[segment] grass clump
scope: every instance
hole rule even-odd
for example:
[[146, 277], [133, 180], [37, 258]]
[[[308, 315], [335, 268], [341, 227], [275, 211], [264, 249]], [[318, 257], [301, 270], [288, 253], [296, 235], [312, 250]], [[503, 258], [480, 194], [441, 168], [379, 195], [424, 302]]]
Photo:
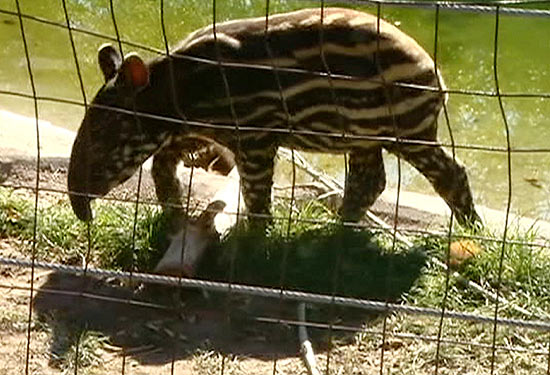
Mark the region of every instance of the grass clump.
[[96, 210], [96, 218], [91, 225], [77, 220], [67, 199], [56, 197], [40, 198], [37, 213], [34, 207], [34, 197], [3, 188], [0, 191], [0, 238], [16, 238], [22, 241], [23, 245], [20, 250], [27, 254], [31, 252], [34, 229], [34, 223], [36, 219], [36, 255], [38, 259], [49, 261], [59, 261], [70, 264], [81, 264], [85, 261], [99, 267], [127, 270], [148, 270], [160, 258], [157, 249], [159, 245], [164, 222], [159, 208], [140, 204], [135, 221], [135, 204], [107, 202], [97, 202], [95, 206]]
[[370, 232], [357, 230], [334, 224], [330, 224], [286, 237], [278, 236], [268, 237], [240, 230], [234, 231], [220, 246], [216, 255], [206, 258], [199, 270], [199, 276], [206, 278], [227, 281], [231, 279], [240, 283], [267, 286], [281, 286], [288, 289], [327, 294], [334, 293], [338, 295], [360, 298], [389, 299], [395, 300], [414, 283], [425, 263], [425, 255], [417, 249], [392, 252], [386, 250]]
[[4, 238], [11, 237], [20, 237], [27, 238], [32, 236], [33, 215], [29, 215], [33, 210], [33, 204], [32, 200], [5, 188], [0, 188], [0, 237]]
[[[453, 271], [457, 271], [466, 279], [476, 283], [488, 291], [494, 292], [498, 289], [501, 296], [519, 306], [533, 312], [550, 310], [550, 255], [547, 248], [537, 242], [537, 234], [533, 231], [523, 232], [517, 228], [512, 228], [508, 233], [506, 241], [503, 247], [502, 235], [496, 234], [487, 229], [480, 233], [458, 232], [458, 237], [478, 236], [473, 240], [482, 251], [458, 266], [451, 267]], [[409, 302], [426, 306], [438, 306], [444, 297], [446, 285], [445, 272], [435, 265], [430, 263], [416, 287], [408, 294]], [[489, 312], [493, 307], [487, 305], [487, 297], [471, 289], [465, 288], [460, 280], [450, 277], [447, 294], [447, 307], [458, 310], [475, 310], [485, 307]], [[427, 236], [416, 241], [433, 256], [446, 263], [449, 246], [449, 240], [445, 237]], [[507, 306], [503, 306], [503, 312], [512, 317], [519, 315]], [[499, 268], [502, 259], [502, 272], [499, 277]]]
[[70, 374], [78, 372], [88, 373], [87, 369], [98, 368], [103, 364], [104, 360], [105, 352], [104, 348], [109, 339], [98, 332], [83, 330], [74, 332], [66, 338], [69, 342], [65, 343], [66, 346], [61, 353], [57, 353], [51, 364], [58, 367], [65, 374]]
[[244, 226], [235, 227], [230, 234], [204, 258], [198, 269], [198, 278], [228, 281], [270, 287], [282, 287], [287, 289], [326, 294], [333, 294], [351, 297], [384, 300], [395, 300], [415, 282], [425, 264], [425, 253], [419, 248], [408, 249], [402, 246], [388, 246], [387, 239], [382, 236], [376, 236], [369, 230], [346, 227], [339, 223], [335, 215], [319, 202], [311, 201], [294, 208], [291, 215], [288, 205], [279, 203], [275, 206], [273, 224], [267, 229], [267, 235], [249, 230]]

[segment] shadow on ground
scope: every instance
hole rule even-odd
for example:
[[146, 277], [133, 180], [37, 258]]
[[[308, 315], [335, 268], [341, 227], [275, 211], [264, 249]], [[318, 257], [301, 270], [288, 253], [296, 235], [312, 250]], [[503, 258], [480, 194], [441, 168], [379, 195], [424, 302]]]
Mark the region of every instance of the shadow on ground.
[[[156, 285], [124, 286], [117, 281], [52, 272], [47, 281], [36, 294], [33, 304], [37, 316], [52, 329], [51, 358], [62, 358], [83, 331], [95, 331], [109, 338], [110, 344], [119, 347], [143, 364], [162, 364], [190, 357], [199, 348], [207, 348], [230, 354], [266, 359], [280, 358], [299, 355], [296, 327], [291, 323], [279, 320], [295, 321], [297, 303], [276, 298], [251, 297], [236, 294], [205, 293], [197, 290], [181, 289]], [[416, 282], [425, 263], [425, 255], [423, 249], [406, 249], [394, 252], [384, 250], [371, 234], [349, 230], [340, 231], [310, 231], [292, 240], [265, 241], [254, 235], [235, 235], [212, 252], [199, 268], [198, 277], [210, 280], [227, 281], [231, 279], [243, 284], [267, 286], [281, 285], [281, 269], [285, 269], [283, 285], [288, 289], [394, 302]], [[358, 328], [377, 316], [364, 310], [325, 305], [315, 305], [308, 308], [308, 321]], [[318, 350], [327, 348], [329, 330], [310, 328], [309, 333]], [[335, 329], [330, 331], [331, 339], [346, 341], [354, 337], [349, 331]]]

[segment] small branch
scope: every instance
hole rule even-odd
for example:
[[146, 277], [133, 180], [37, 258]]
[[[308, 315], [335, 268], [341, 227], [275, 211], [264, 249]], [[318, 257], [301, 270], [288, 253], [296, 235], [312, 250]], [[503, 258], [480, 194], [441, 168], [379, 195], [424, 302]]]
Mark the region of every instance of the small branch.
[[275, 190], [289, 190], [297, 188], [311, 189], [315, 189], [319, 190], [324, 189], [326, 188], [318, 183], [297, 183], [293, 185], [286, 185], [282, 186], [274, 185], [273, 188]]
[[[294, 150], [294, 161], [297, 166], [308, 174], [312, 177], [326, 186], [330, 190], [339, 190], [343, 191], [343, 185], [335, 179], [324, 174], [316, 169], [308, 163], [302, 155], [298, 152]], [[279, 147], [278, 152], [278, 156], [288, 161], [292, 161], [292, 151], [286, 148]]]
[[[320, 375], [320, 373], [317, 369], [315, 354], [311, 343], [308, 336], [307, 329], [303, 324], [298, 325], [298, 333], [300, 344], [302, 356], [308, 371], [309, 375]], [[297, 310], [298, 321], [302, 323], [306, 322], [306, 306], [304, 302], [299, 303]]]

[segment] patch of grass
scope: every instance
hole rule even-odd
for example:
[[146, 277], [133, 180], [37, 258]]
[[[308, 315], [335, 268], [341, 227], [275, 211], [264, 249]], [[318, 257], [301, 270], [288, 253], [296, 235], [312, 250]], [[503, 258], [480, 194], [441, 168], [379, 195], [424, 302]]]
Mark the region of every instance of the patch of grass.
[[[267, 236], [237, 228], [207, 256], [198, 271], [198, 277], [267, 286], [281, 286], [290, 289], [373, 299], [392, 300], [403, 299], [414, 306], [441, 307], [446, 290], [446, 273], [425, 258], [432, 255], [445, 263], [449, 245], [446, 236], [420, 236], [414, 239], [415, 246], [409, 248], [400, 243], [393, 244], [391, 236], [383, 233], [341, 227], [332, 213], [318, 202], [309, 202], [293, 209], [289, 225], [289, 205], [277, 204], [273, 215], [284, 219], [274, 221]], [[134, 237], [135, 205], [99, 202], [95, 204], [96, 218], [88, 236], [88, 227], [75, 219], [67, 200], [41, 200], [38, 215], [38, 253], [44, 259], [78, 263], [87, 251], [89, 238], [94, 265], [108, 268], [150, 270], [160, 255], [157, 250], [163, 233], [164, 218], [156, 207], [140, 206]], [[499, 285], [501, 297], [530, 311], [550, 310], [550, 255], [547, 248], [529, 244], [536, 242], [538, 233], [530, 232], [524, 233], [517, 229], [509, 231], [508, 242], [503, 248], [500, 235], [486, 231], [476, 234], [488, 239], [474, 240], [483, 251], [454, 268], [464, 277], [491, 291]], [[332, 352], [331, 373], [369, 373], [379, 371], [380, 348], [386, 347], [385, 368], [396, 372], [425, 374], [434, 372], [437, 345], [433, 340], [439, 333], [439, 318], [390, 313], [386, 321], [386, 343], [381, 343], [382, 319], [371, 320], [366, 325], [369, 331], [356, 335], [354, 345], [337, 344]], [[439, 367], [442, 373], [488, 373], [491, 363], [492, 325], [445, 318], [441, 337], [452, 341], [439, 346]], [[503, 348], [518, 347], [517, 353], [497, 349], [497, 372], [523, 374], [544, 372], [547, 365], [547, 334], [527, 329], [498, 326], [496, 343]], [[0, 188], [0, 237], [17, 237], [27, 243], [31, 239], [34, 216], [33, 198]], [[448, 283], [446, 309], [492, 316], [495, 304], [451, 277]], [[86, 333], [80, 338], [78, 362], [84, 373], [93, 367], [101, 367], [101, 348], [106, 338], [94, 333]], [[201, 373], [219, 373], [222, 355], [206, 348], [194, 357], [195, 369]], [[60, 352], [62, 365], [67, 372], [73, 371], [76, 358], [75, 344], [69, 344], [67, 350]], [[228, 373], [242, 373], [247, 366], [246, 360], [236, 357], [226, 357], [225, 365]], [[521, 317], [506, 305], [501, 304], [499, 317]], [[15, 329], [9, 323], [16, 318], [4, 313], [0, 322], [7, 329]], [[326, 316], [311, 309], [308, 318], [324, 322]], [[498, 280], [498, 266], [503, 255], [503, 265], [500, 284]], [[460, 238], [474, 234], [467, 231], [452, 232]], [[415, 334], [432, 340], [423, 340]], [[472, 343], [486, 345], [481, 348]]]
[[28, 312], [24, 309], [12, 308], [14, 309], [0, 309], [0, 330], [5, 332], [9, 331], [14, 332], [26, 332], [28, 321]]
[[[202, 277], [279, 287], [281, 281], [288, 288], [325, 293], [338, 292], [349, 296], [381, 298], [386, 294], [396, 298], [395, 292], [409, 286], [406, 298], [411, 304], [425, 306], [441, 306], [446, 287], [445, 272], [425, 260], [426, 255], [435, 256], [444, 262], [448, 249], [447, 237], [427, 236], [415, 238], [415, 248], [407, 249], [401, 244], [394, 245], [389, 235], [345, 228], [338, 225], [335, 215], [319, 202], [310, 201], [293, 208], [291, 216], [289, 204], [279, 200], [274, 208], [274, 217], [283, 219], [274, 221], [266, 236], [236, 228], [230, 236], [207, 257], [207, 266], [202, 268]], [[95, 204], [96, 218], [90, 227], [76, 219], [67, 199], [40, 199], [37, 217], [37, 255], [42, 259], [78, 264], [90, 253], [89, 260], [95, 266], [126, 270], [151, 270], [161, 256], [165, 219], [157, 206], [139, 205], [134, 233], [135, 205], [101, 201]], [[536, 233], [511, 230], [504, 251], [504, 260], [500, 286], [501, 295], [521, 306], [545, 310], [550, 309], [550, 257], [547, 249], [528, 245], [536, 240]], [[32, 239], [34, 218], [34, 198], [3, 187], [0, 191], [0, 237], [17, 237], [28, 245]], [[492, 240], [477, 241], [483, 251], [460, 266], [459, 273], [491, 291], [497, 286], [499, 261], [502, 251], [500, 237], [485, 230], [481, 235]], [[447, 296], [447, 308], [459, 310], [474, 310], [486, 304], [486, 298], [467, 288], [451, 277]], [[457, 234], [470, 235], [466, 230]]]
[[100, 266], [128, 270], [133, 266], [133, 270], [151, 270], [158, 261], [162, 255], [159, 249], [162, 245], [165, 222], [165, 218], [158, 207], [145, 205], [140, 206], [136, 218], [134, 205], [122, 204], [104, 205], [96, 205], [97, 214], [92, 231], [92, 242]]
[[425, 263], [425, 255], [418, 249], [400, 249], [394, 252], [389, 251], [368, 231], [352, 229], [335, 224], [321, 226], [315, 224], [316, 228], [308, 230], [304, 228], [289, 236], [272, 235], [279, 230], [272, 231], [269, 237], [237, 229], [220, 245], [219, 254], [207, 258], [200, 267], [198, 276], [210, 279], [230, 280], [229, 272], [233, 269], [232, 279], [241, 283], [266, 286], [283, 286], [289, 289], [328, 294], [334, 293], [351, 297], [395, 300], [414, 283]]
[[[0, 192], [0, 237], [12, 237], [20, 239], [25, 245], [23, 250], [26, 254], [30, 253], [33, 236], [34, 221], [35, 215], [37, 220], [36, 253], [38, 259], [59, 261], [71, 264], [81, 264], [85, 259], [90, 263], [100, 267], [128, 270], [150, 270], [161, 256], [157, 249], [160, 243], [164, 222], [160, 209], [154, 206], [140, 205], [135, 221], [135, 205], [110, 202], [99, 202], [95, 204], [96, 218], [90, 226], [78, 220], [74, 215], [67, 199], [39, 199], [38, 213], [35, 214], [33, 197], [2, 188]], [[134, 221], [136, 225], [134, 232]]]
[[103, 362], [103, 357], [105, 353], [103, 349], [104, 345], [109, 339], [96, 332], [92, 331], [83, 331], [75, 337], [72, 343], [63, 354], [62, 358], [59, 358], [63, 373], [69, 374], [74, 373], [76, 367], [79, 373], [84, 369], [85, 373], [87, 368], [96, 367], [100, 366]]
[[299, 205], [292, 206], [292, 213], [290, 212], [291, 208], [287, 201], [280, 201], [275, 203], [273, 209], [273, 217], [278, 219], [273, 221], [273, 225], [268, 230], [268, 236], [272, 238], [280, 238], [297, 236], [305, 232], [321, 228], [327, 225], [327, 223], [335, 223], [336, 219], [335, 215], [326, 206], [319, 202], [312, 200]]
[[[504, 247], [501, 235], [485, 230], [481, 233], [477, 233], [483, 240], [473, 240], [481, 249], [480, 253], [455, 268], [463, 277], [480, 285], [487, 290], [494, 291], [498, 288], [501, 296], [517, 305], [533, 312], [537, 310], [547, 311], [550, 307], [550, 254], [547, 248], [533, 244], [537, 242], [537, 235], [534, 231], [522, 232], [516, 228], [510, 228]], [[407, 296], [410, 303], [426, 306], [440, 306], [445, 290], [445, 273], [433, 264], [426, 268], [419, 282]], [[450, 278], [447, 299], [447, 307], [458, 310], [474, 310], [484, 307], [487, 303], [487, 298], [472, 290], [464, 287], [458, 280]], [[448, 250], [449, 239], [442, 237], [429, 236], [417, 239], [420, 246], [429, 250], [430, 254], [445, 262]], [[502, 312], [512, 317], [519, 315], [506, 306], [502, 306]], [[499, 265], [502, 256], [502, 273], [499, 280]], [[462, 232], [465, 236], [473, 233]]]
[[14, 193], [11, 189], [0, 188], [0, 236], [4, 238], [7, 237], [27, 237], [32, 236], [33, 216], [28, 214], [33, 210], [33, 202], [29, 199], [19, 194]]

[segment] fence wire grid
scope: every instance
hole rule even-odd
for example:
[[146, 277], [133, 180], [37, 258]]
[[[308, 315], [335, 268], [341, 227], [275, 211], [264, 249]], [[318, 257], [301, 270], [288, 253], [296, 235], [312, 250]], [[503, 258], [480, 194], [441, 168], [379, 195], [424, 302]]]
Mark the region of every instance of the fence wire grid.
[[[133, 2], [51, 0], [43, 3], [17, 0], [0, 2], [1, 26], [13, 37], [5, 55], [19, 49], [16, 68], [6, 65], [0, 79], [0, 109], [26, 113], [34, 122], [32, 157], [2, 155], [0, 231], [2, 275], [2, 346], [14, 346], [0, 366], [0, 373], [117, 373], [284, 374], [288, 373], [339, 374], [407, 372], [426, 373], [550, 373], [550, 328], [544, 271], [536, 264], [549, 257], [547, 212], [536, 211], [522, 235], [513, 208], [518, 196], [513, 171], [520, 163], [513, 158], [536, 155], [541, 164], [550, 150], [543, 138], [537, 145], [513, 140], [520, 114], [507, 108], [508, 99], [537, 104], [534, 127], [542, 133], [550, 88], [531, 90], [504, 77], [511, 71], [501, 60], [511, 58], [502, 41], [502, 22], [509, 19], [528, 28], [534, 20], [549, 21], [550, 1], [434, 2], [430, 1], [337, 1], [214, 0], [207, 4], [192, 0], [147, 2], [137, 6], [142, 14], [132, 13]], [[168, 203], [148, 194], [148, 170], [139, 168], [131, 191], [104, 197], [89, 195], [120, 215], [117, 220], [98, 206], [94, 220], [78, 226], [79, 248], [48, 255], [43, 249], [59, 249], [75, 228], [69, 226], [57, 228], [59, 242], [53, 243], [45, 227], [63, 214], [54, 207], [68, 207], [68, 189], [49, 180], [67, 169], [68, 154], [56, 159], [44, 155], [43, 119], [55, 118], [76, 126], [91, 107], [132, 116], [137, 123], [161, 120], [172, 133], [192, 128], [234, 131], [239, 159], [245, 135], [258, 129], [240, 122], [226, 70], [236, 68], [272, 71], [286, 127], [261, 128], [275, 137], [281, 134], [393, 143], [400, 147], [445, 147], [453, 157], [487, 154], [491, 164], [479, 173], [489, 173], [496, 160], [502, 177], [497, 231], [460, 228], [452, 212], [440, 226], [430, 213], [425, 226], [402, 225], [409, 211], [401, 209], [404, 180], [412, 179], [398, 156], [392, 164], [395, 203], [382, 220], [371, 212], [358, 224], [348, 223], [355, 232], [368, 231], [389, 254], [412, 254], [423, 249], [425, 258], [417, 276], [399, 296], [356, 297], [339, 295], [346, 261], [344, 253], [335, 255], [333, 269], [313, 271], [330, 281], [325, 292], [299, 290], [287, 287], [293, 250], [301, 254], [300, 243], [290, 242], [300, 226], [318, 228], [338, 222], [317, 206], [309, 218], [298, 209], [299, 187], [322, 186], [325, 197], [341, 195], [346, 186], [298, 151], [283, 149], [278, 154], [287, 186], [276, 186], [277, 203], [287, 209], [273, 210], [273, 221], [279, 223], [281, 235], [296, 248], [285, 247], [272, 285], [247, 283], [236, 276], [238, 255], [230, 254], [226, 279], [176, 277], [156, 274], [140, 268], [143, 262], [144, 237], [163, 225], [159, 209], [182, 209], [186, 221], [203, 206], [193, 202], [194, 185], [201, 175], [194, 165], [188, 169], [181, 203]], [[322, 25], [327, 7], [341, 6], [364, 11], [401, 27], [400, 17], [410, 17], [406, 32], [416, 39], [413, 24], [448, 87], [384, 81], [384, 73], [374, 80], [332, 72], [324, 54], [324, 28], [319, 28], [320, 69], [316, 71], [278, 66], [266, 36], [267, 64], [223, 61], [217, 28], [221, 22], [252, 15], [263, 17], [267, 36], [271, 14], [318, 6]], [[331, 133], [293, 128], [293, 115], [284, 92], [283, 78], [286, 73], [326, 80], [331, 103], [339, 119], [345, 106], [333, 82], [361, 80], [384, 87], [448, 95], [449, 99], [437, 120], [444, 139], [431, 141], [343, 133], [338, 127]], [[176, 104], [177, 117], [161, 116], [138, 109], [128, 110], [91, 103], [101, 79], [91, 52], [107, 41], [123, 56], [135, 49], [149, 57], [168, 58], [172, 101], [177, 102], [175, 58], [219, 68], [232, 121], [224, 123], [193, 120]], [[465, 14], [484, 21], [492, 29], [488, 89], [477, 82], [458, 88], [443, 61], [451, 59], [442, 47], [446, 40], [462, 41], [461, 53], [469, 56], [467, 36], [454, 19]], [[495, 100], [483, 118], [498, 121], [499, 142], [463, 140], [463, 129], [457, 132], [456, 111], [449, 106], [460, 99], [468, 117], [469, 102]], [[212, 24], [216, 59], [174, 53], [174, 45], [189, 32]], [[319, 365], [301, 364], [295, 330], [306, 327], [311, 333]], [[39, 56], [62, 32], [70, 49], [60, 66]], [[100, 242], [107, 254], [96, 254], [104, 221], [115, 220], [116, 230], [105, 233], [105, 238], [120, 237], [127, 241], [124, 252], [107, 248], [116, 242]], [[390, 261], [374, 289], [389, 290], [400, 270]], [[8, 177], [15, 162], [24, 163], [33, 176], [16, 182]], [[526, 81], [548, 80], [548, 69], [536, 77], [527, 55], [515, 57], [526, 61]], [[522, 177], [539, 191], [532, 201], [548, 195], [543, 177]], [[456, 246], [475, 256], [456, 266], [453, 255]], [[75, 91], [57, 87], [62, 75], [72, 74]], [[21, 191], [27, 202], [27, 217], [13, 201]], [[295, 314], [297, 304], [307, 304], [305, 320]], [[137, 37], [140, 28], [149, 26], [151, 37]], [[238, 221], [245, 214], [239, 202], [234, 213]], [[419, 21], [430, 20], [431, 31], [422, 30]], [[11, 84], [16, 80], [24, 69], [25, 85]], [[476, 197], [485, 195], [479, 184], [472, 186]], [[344, 156], [343, 176], [348, 176], [348, 156]], [[183, 225], [183, 240], [191, 237], [190, 229]], [[57, 118], [52, 114], [61, 108], [70, 109]], [[104, 260], [119, 256], [122, 265]], [[190, 19], [177, 21], [183, 9]], [[449, 38], [448, 24], [459, 37]], [[45, 78], [44, 70], [53, 70], [53, 78]], [[316, 184], [299, 181], [299, 173]], [[494, 126], [489, 123], [476, 125], [475, 129]], [[118, 204], [132, 209], [117, 212]], [[396, 124], [390, 99], [388, 110]], [[466, 160], [465, 164], [471, 178], [473, 171]], [[185, 26], [185, 34], [174, 25]], [[487, 69], [480, 60], [479, 70]], [[430, 245], [444, 253], [429, 250]], [[74, 226], [75, 216], [67, 220]]]

